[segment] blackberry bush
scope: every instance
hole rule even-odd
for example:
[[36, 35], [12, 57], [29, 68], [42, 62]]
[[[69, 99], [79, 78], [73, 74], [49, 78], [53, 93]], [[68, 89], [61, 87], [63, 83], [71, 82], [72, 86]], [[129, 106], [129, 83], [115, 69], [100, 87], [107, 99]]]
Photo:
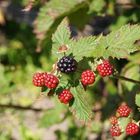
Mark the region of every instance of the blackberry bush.
[[[112, 64], [114, 58], [117, 59], [128, 58], [130, 53], [134, 52], [138, 49], [132, 44], [140, 38], [140, 27], [137, 25], [126, 25], [122, 27], [116, 31], [112, 32], [106, 36], [93, 37], [93, 36], [77, 38], [78, 39], [71, 38], [71, 34], [67, 18], [65, 18], [58, 27], [54, 34], [52, 36], [52, 55], [59, 61], [54, 61], [53, 68], [51, 71], [46, 73], [52, 73], [45, 76], [44, 84], [47, 88], [44, 92], [50, 93], [54, 93], [54, 97], [58, 96], [61, 103], [67, 104], [73, 99], [74, 99], [69, 106], [70, 110], [75, 117], [87, 124], [94, 118], [94, 112], [89, 104], [89, 101], [92, 105], [94, 100], [96, 103], [94, 94], [92, 97], [95, 99], [88, 99], [88, 93], [85, 93], [90, 91], [94, 93], [99, 93], [95, 95], [98, 96], [103, 96], [103, 100], [99, 97], [100, 101], [96, 101], [101, 103], [101, 106], [105, 104], [106, 96], [108, 97], [110, 96], [110, 92], [117, 95], [114, 96], [118, 102], [117, 98], [120, 99], [119, 97], [121, 93], [117, 94], [119, 92], [123, 91], [123, 87], [121, 90], [118, 90], [117, 83], [121, 84], [127, 81], [127, 84], [134, 83], [140, 84], [140, 82], [136, 80], [128, 78], [126, 73], [126, 78], [122, 73], [118, 74], [116, 69], [113, 74], [115, 68], [110, 62], [110, 58], [112, 58]], [[129, 123], [132, 118], [131, 114], [130, 116], [131, 110], [125, 106], [118, 109], [116, 115], [112, 118], [111, 123], [111, 127], [110, 131], [113, 136], [119, 136], [124, 132], [120, 129], [125, 130], [126, 122]], [[96, 76], [96, 87], [90, 87], [85, 88], [86, 86], [91, 85], [95, 82], [95, 74]], [[109, 99], [108, 103], [113, 107]], [[112, 78], [120, 79], [118, 80], [112, 80]], [[108, 78], [102, 78], [102, 77], [111, 76]], [[136, 99], [138, 106], [140, 106], [138, 101]], [[35, 85], [44, 85], [39, 83]], [[113, 112], [110, 109], [109, 112]], [[66, 75], [61, 73], [66, 73]], [[106, 87], [106, 82], [108, 84]], [[134, 64], [138, 62], [136, 61]], [[133, 87], [132, 85], [129, 87]], [[113, 102], [114, 104], [117, 102]], [[100, 106], [99, 109], [100, 112]], [[101, 109], [102, 112], [102, 106]]]

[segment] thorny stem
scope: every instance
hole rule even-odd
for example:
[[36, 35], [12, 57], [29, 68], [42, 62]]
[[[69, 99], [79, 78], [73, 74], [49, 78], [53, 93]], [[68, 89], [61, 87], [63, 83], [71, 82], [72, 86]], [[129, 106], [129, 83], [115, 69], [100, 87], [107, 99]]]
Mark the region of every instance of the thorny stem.
[[130, 82], [140, 85], [140, 81], [135, 80], [125, 77], [118, 75], [113, 75], [113, 78], [124, 80]]

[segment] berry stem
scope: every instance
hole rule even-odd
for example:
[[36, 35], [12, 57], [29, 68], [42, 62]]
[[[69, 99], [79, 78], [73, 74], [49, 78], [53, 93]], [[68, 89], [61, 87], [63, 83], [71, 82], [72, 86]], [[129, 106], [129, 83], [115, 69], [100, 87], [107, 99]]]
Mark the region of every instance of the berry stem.
[[140, 81], [134, 80], [123, 76], [117, 75], [113, 75], [113, 78], [124, 80], [130, 82], [137, 84], [139, 84], [140, 86]]

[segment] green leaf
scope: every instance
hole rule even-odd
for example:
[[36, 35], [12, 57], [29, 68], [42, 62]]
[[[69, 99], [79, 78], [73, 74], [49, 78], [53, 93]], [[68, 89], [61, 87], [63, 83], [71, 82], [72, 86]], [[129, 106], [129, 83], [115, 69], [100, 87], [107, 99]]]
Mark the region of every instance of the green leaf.
[[68, 20], [65, 18], [58, 27], [55, 33], [53, 34], [52, 39], [53, 43], [52, 50], [52, 54], [56, 55], [57, 57], [60, 53], [58, 51], [60, 47], [65, 46], [67, 47], [68, 43], [69, 45], [71, 33], [69, 29], [69, 27]]
[[131, 120], [131, 119], [130, 115], [129, 117], [120, 117], [118, 120], [120, 126], [123, 132], [124, 130], [125, 132], [125, 129], [127, 125]]
[[140, 106], [140, 94], [136, 94], [135, 99], [135, 103], [139, 108]]
[[89, 6], [89, 10], [88, 13], [99, 12], [97, 13], [101, 12], [105, 5], [105, 1], [103, 0], [97, 0], [99, 1], [95, 0], [92, 0], [92, 1]]
[[51, 27], [58, 18], [66, 16], [71, 13], [77, 10], [86, 4], [86, 0], [52, 0], [48, 2], [46, 2], [46, 3], [40, 10], [40, 11], [37, 18], [35, 22], [35, 34], [36, 32], [37, 36], [40, 36], [40, 39], [44, 38], [45, 35], [48, 30], [50, 30]]
[[93, 56], [99, 57], [103, 56], [104, 58], [108, 58], [110, 56], [115, 57], [119, 59], [120, 58], [127, 58], [128, 56], [131, 52], [134, 52], [139, 49], [134, 45], [134, 42], [139, 39], [140, 39], [140, 26], [136, 25], [124, 25], [126, 26], [122, 26], [119, 30], [111, 32], [111, 33], [101, 39], [99, 46], [96, 51], [98, 52], [101, 51], [101, 53], [98, 53], [98, 56], [93, 50]]
[[85, 99], [84, 92], [80, 86], [76, 87], [71, 88], [71, 92], [73, 93], [74, 97], [74, 101], [70, 108], [70, 109], [77, 119], [85, 123], [86, 123], [90, 122], [93, 114], [90, 107], [89, 106]]
[[92, 56], [92, 53], [97, 45], [97, 42], [95, 41], [95, 37], [90, 36], [88, 37], [81, 38], [77, 41], [75, 40], [71, 41], [71, 44], [69, 44], [70, 48], [68, 52], [66, 53], [68, 54], [72, 54], [75, 58], [77, 61], [83, 60], [81, 59], [84, 57], [88, 57]]

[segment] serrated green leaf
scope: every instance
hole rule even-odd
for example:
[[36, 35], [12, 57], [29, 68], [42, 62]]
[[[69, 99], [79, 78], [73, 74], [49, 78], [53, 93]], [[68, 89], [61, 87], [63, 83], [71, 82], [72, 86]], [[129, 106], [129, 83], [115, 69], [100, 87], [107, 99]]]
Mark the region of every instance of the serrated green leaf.
[[69, 27], [68, 20], [65, 18], [58, 27], [56, 31], [53, 35], [52, 38], [53, 43], [52, 50], [52, 54], [57, 55], [55, 56], [61, 55], [58, 51], [59, 48], [64, 45], [67, 47], [68, 43], [69, 45], [71, 33], [69, 29]]
[[135, 103], [139, 108], [140, 106], [140, 94], [136, 94], [135, 99]]
[[90, 36], [88, 37], [81, 38], [77, 41], [75, 40], [71, 41], [71, 44], [69, 44], [70, 48], [68, 52], [66, 53], [68, 54], [72, 54], [77, 61], [83, 60], [81, 59], [84, 57], [89, 57], [93, 54], [92, 53], [97, 45], [97, 42], [94, 40], [97, 38]]
[[41, 8], [35, 23], [35, 32], [36, 34], [41, 36], [41, 38], [44, 38], [44, 36], [46, 33], [58, 18], [63, 17], [74, 11], [75, 11], [81, 7], [82, 6], [86, 4], [87, 3], [83, 3], [87, 0], [52, 0], [48, 2], [46, 2], [46, 4]]
[[91, 109], [86, 101], [84, 96], [84, 92], [80, 86], [76, 87], [71, 88], [71, 92], [73, 93], [74, 97], [74, 101], [70, 108], [71, 112], [74, 114], [77, 119], [85, 123], [86, 123], [90, 122], [93, 114], [91, 110]]
[[99, 45], [104, 46], [105, 50], [103, 56], [104, 57], [106, 58], [110, 56], [118, 58], [126, 58], [131, 52], [135, 52], [137, 49], [135, 45], [134, 44], [135, 41], [139, 39], [140, 39], [140, 26], [138, 25], [124, 25], [126, 26], [122, 26], [119, 30], [111, 32], [110, 34], [102, 38], [101, 43], [101, 44]]
[[53, 35], [52, 39], [53, 43], [56, 43], [60, 45], [67, 44], [65, 43], [69, 42], [70, 36], [71, 33], [70, 33], [68, 20], [65, 18], [58, 27], [56, 31]]

